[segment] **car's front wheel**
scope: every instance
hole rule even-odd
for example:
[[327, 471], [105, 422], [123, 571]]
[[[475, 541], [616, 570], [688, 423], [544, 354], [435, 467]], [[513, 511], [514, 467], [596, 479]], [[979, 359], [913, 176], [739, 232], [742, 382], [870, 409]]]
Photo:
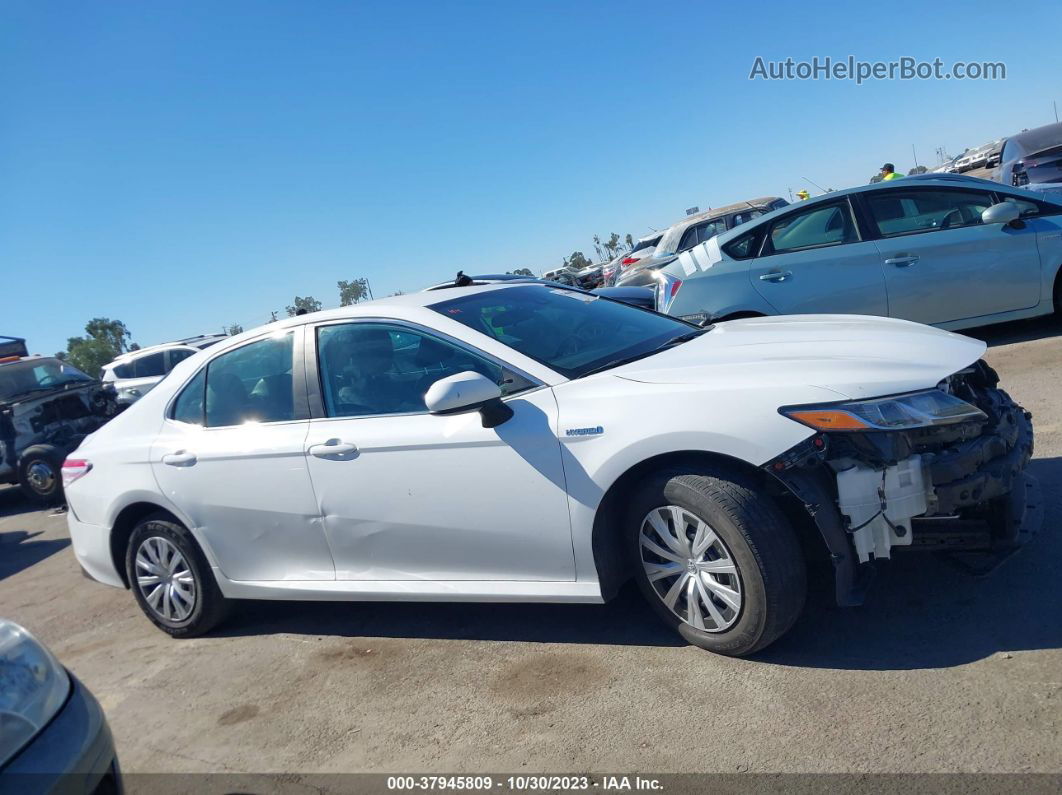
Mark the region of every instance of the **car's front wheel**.
[[638, 585], [658, 614], [692, 644], [724, 655], [739, 656], [754, 653], [776, 640], [792, 626], [804, 606], [806, 587], [806, 564], [795, 532], [770, 498], [751, 479], [722, 470], [677, 470], [659, 473], [645, 481], [629, 505], [627, 544]]
[[126, 556], [126, 570], [130, 587], [141, 609], [155, 625], [176, 638], [194, 637], [204, 634], [221, 622], [227, 613], [230, 601], [223, 597], [208, 564], [190, 532], [167, 514], [159, 513], [147, 517], [139, 522], [131, 534]]

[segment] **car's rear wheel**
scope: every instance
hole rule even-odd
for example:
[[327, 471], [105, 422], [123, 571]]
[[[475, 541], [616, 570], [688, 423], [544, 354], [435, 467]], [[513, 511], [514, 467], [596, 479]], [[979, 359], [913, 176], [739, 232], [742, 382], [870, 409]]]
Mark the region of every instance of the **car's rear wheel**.
[[147, 617], [161, 629], [175, 638], [194, 637], [206, 633], [222, 621], [227, 613], [230, 601], [223, 597], [201, 551], [188, 530], [167, 514], [150, 515], [138, 523], [131, 534], [126, 556], [126, 569], [129, 583], [137, 602]]
[[659, 616], [692, 644], [725, 655], [738, 656], [754, 653], [776, 640], [792, 626], [804, 606], [806, 587], [805, 561], [794, 531], [775, 504], [752, 481], [723, 470], [695, 472], [676, 470], [657, 474], [642, 485], [629, 506], [627, 541], [637, 583]]
[[62, 500], [61, 461], [54, 451], [45, 447], [27, 449], [21, 457], [19, 465], [19, 485], [24, 495], [32, 501], [40, 505], [53, 505]]

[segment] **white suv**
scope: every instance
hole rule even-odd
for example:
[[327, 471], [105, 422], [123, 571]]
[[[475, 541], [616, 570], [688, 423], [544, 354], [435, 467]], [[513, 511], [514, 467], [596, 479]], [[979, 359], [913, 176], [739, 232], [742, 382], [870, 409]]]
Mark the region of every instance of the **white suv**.
[[226, 335], [206, 335], [144, 348], [122, 354], [103, 367], [102, 382], [113, 385], [119, 406], [128, 406], [148, 392], [180, 362], [209, 346], [226, 339]]
[[775, 317], [732, 321], [708, 329], [568, 288], [523, 282], [422, 292], [289, 319], [231, 338], [203, 355], [183, 362], [152, 392], [85, 440], [63, 465], [74, 554], [91, 577], [113, 586], [129, 587], [149, 619], [175, 638], [201, 634], [219, 623], [232, 599], [602, 602], [633, 577], [662, 619], [695, 645], [732, 655], [752, 653], [784, 634], [802, 610], [807, 569], [801, 543], [833, 563], [839, 602], [858, 604], [875, 561], [899, 546], [921, 549], [981, 546], [987, 555], [1013, 548], [1025, 521], [1023, 469], [1033, 446], [1029, 417], [999, 389], [978, 341], [910, 322], [858, 316]]

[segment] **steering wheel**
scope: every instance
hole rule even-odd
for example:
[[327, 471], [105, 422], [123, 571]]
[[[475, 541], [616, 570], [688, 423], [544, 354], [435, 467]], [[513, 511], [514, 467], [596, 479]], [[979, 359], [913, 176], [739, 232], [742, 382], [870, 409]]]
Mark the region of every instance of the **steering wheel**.
[[47, 375], [40, 379], [38, 383], [39, 387], [45, 387], [52, 386], [60, 382], [59, 376], [53, 375]]
[[960, 224], [963, 222], [963, 216], [960, 209], [956, 208], [948, 212], [943, 218], [940, 223], [940, 229], [946, 229], [950, 227], [954, 220], [958, 220]]
[[582, 323], [574, 329], [570, 336], [561, 342], [554, 355], [561, 356], [573, 355], [579, 352], [585, 347], [585, 343], [591, 343], [599, 339], [603, 334], [599, 323], [589, 320]]

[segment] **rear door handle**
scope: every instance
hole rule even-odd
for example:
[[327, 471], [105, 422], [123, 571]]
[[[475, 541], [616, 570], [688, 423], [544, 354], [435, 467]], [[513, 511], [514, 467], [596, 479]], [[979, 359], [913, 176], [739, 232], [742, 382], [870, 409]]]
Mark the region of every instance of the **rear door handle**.
[[783, 271], [777, 270], [765, 273], [759, 276], [759, 279], [764, 281], [779, 282], [783, 281], [792, 276], [792, 271]]
[[899, 256], [885, 259], [884, 262], [887, 265], [892, 265], [896, 267], [908, 267], [918, 262], [920, 258], [916, 255], [901, 255]]
[[197, 462], [197, 458], [195, 454], [188, 451], [181, 450], [174, 453], [166, 454], [162, 456], [162, 462], [171, 466], [192, 466]]
[[310, 445], [307, 450], [310, 455], [321, 458], [326, 458], [356, 454], [358, 451], [357, 445], [344, 442], [338, 439], [331, 439], [323, 443]]

